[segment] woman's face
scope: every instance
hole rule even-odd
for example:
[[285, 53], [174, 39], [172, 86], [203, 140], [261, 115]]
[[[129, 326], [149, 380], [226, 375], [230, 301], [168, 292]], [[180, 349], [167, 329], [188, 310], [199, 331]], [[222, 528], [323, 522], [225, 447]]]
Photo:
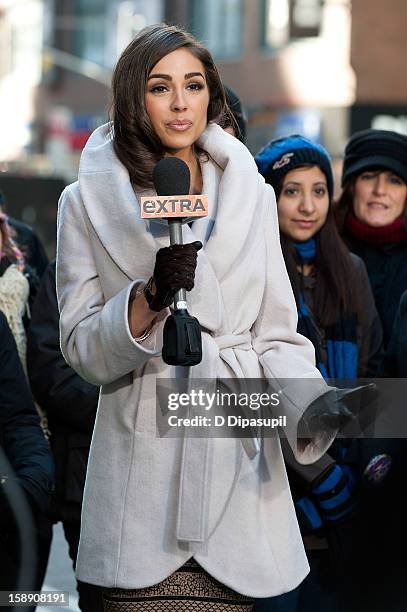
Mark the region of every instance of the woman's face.
[[209, 92], [203, 64], [187, 48], [180, 48], [164, 57], [154, 66], [149, 75], [145, 97], [146, 110], [156, 133], [167, 151], [178, 156], [189, 155], [192, 146], [205, 129], [207, 122], [207, 111], [209, 103]]
[[354, 187], [353, 194], [353, 210], [356, 217], [361, 221], [372, 227], [382, 227], [390, 224], [398, 218], [403, 212], [405, 206], [407, 195], [407, 186], [403, 179], [390, 171], [384, 170], [376, 170], [374, 171], [365, 171], [357, 177]]
[[313, 166], [293, 169], [286, 174], [278, 202], [278, 213], [280, 229], [285, 235], [296, 241], [306, 241], [317, 233], [325, 222], [329, 208], [329, 196], [326, 177], [318, 166]]

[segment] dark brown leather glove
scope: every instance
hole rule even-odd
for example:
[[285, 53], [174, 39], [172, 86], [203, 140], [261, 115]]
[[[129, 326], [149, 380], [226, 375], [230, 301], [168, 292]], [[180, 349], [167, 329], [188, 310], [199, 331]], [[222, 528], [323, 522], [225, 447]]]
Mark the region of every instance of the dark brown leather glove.
[[161, 248], [157, 253], [153, 276], [149, 280], [144, 291], [145, 296], [151, 310], [158, 312], [166, 307], [170, 306], [177, 291], [183, 288], [190, 292], [194, 285], [195, 270], [197, 263], [197, 252], [202, 248], [202, 244], [199, 240], [192, 243]]

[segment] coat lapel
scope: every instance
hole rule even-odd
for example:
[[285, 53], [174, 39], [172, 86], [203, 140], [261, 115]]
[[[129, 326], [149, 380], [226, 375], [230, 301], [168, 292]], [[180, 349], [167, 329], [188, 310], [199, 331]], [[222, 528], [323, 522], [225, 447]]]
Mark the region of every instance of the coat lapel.
[[[141, 218], [139, 198], [144, 195], [155, 195], [154, 190], [139, 191], [136, 196], [129, 179], [128, 173], [114, 153], [110, 128], [108, 123], [95, 131], [90, 138], [82, 155], [79, 174], [79, 183], [81, 194], [88, 217], [98, 238], [119, 269], [131, 280], [138, 278], [148, 279], [153, 272], [156, 253], [158, 249], [169, 245], [169, 234], [167, 224], [147, 221]], [[214, 332], [221, 326], [221, 295], [219, 285], [213, 268], [204, 250], [199, 251], [195, 287], [188, 295], [189, 312], [198, 318], [202, 326]], [[200, 238], [188, 225], [184, 225], [183, 230], [184, 242], [191, 242]], [[211, 172], [208, 167], [208, 192], [215, 195], [218, 181], [215, 180], [215, 172]], [[214, 196], [211, 201], [217, 202]]]
[[[210, 124], [199, 140], [199, 144], [210, 156], [223, 171], [216, 196], [217, 208], [213, 217], [214, 222], [206, 246], [206, 253], [221, 284], [230, 280], [235, 274], [239, 260], [240, 254], [244, 254], [246, 240], [254, 230], [253, 225], [256, 213], [255, 205], [258, 201], [257, 194], [259, 182], [259, 174], [254, 160], [244, 145], [234, 137], [225, 133], [218, 125]], [[238, 280], [235, 276], [234, 281]]]

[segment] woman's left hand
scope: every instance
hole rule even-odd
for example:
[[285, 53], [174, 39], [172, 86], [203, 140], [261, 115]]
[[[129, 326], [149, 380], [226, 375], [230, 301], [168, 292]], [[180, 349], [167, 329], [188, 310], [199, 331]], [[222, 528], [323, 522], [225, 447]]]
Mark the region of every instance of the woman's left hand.
[[370, 406], [372, 399], [375, 399], [377, 395], [377, 386], [373, 383], [349, 389], [339, 389], [333, 388], [329, 391], [315, 400], [305, 411], [299, 424], [300, 437], [311, 438], [317, 433], [322, 430], [338, 430], [344, 427], [351, 421], [357, 418], [363, 409]]

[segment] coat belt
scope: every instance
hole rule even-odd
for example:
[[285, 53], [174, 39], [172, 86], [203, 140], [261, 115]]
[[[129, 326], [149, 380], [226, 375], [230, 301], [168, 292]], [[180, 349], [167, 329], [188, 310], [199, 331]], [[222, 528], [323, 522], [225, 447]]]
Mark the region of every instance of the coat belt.
[[[177, 539], [180, 541], [199, 544], [205, 542], [209, 535], [209, 490], [212, 472], [213, 446], [214, 440], [210, 438], [193, 438], [186, 429], [183, 444], [177, 522]], [[228, 334], [220, 336], [211, 336], [206, 333], [202, 335], [205, 360], [205, 374], [199, 365], [190, 369], [190, 379], [209, 378], [216, 381], [218, 359], [222, 357], [222, 353], [229, 349], [252, 350], [251, 334]], [[241, 438], [240, 455], [239, 462], [225, 506], [222, 510], [216, 523], [219, 523], [231, 497], [239, 479], [242, 460], [243, 449], [252, 460], [259, 452], [259, 444], [256, 438]]]

